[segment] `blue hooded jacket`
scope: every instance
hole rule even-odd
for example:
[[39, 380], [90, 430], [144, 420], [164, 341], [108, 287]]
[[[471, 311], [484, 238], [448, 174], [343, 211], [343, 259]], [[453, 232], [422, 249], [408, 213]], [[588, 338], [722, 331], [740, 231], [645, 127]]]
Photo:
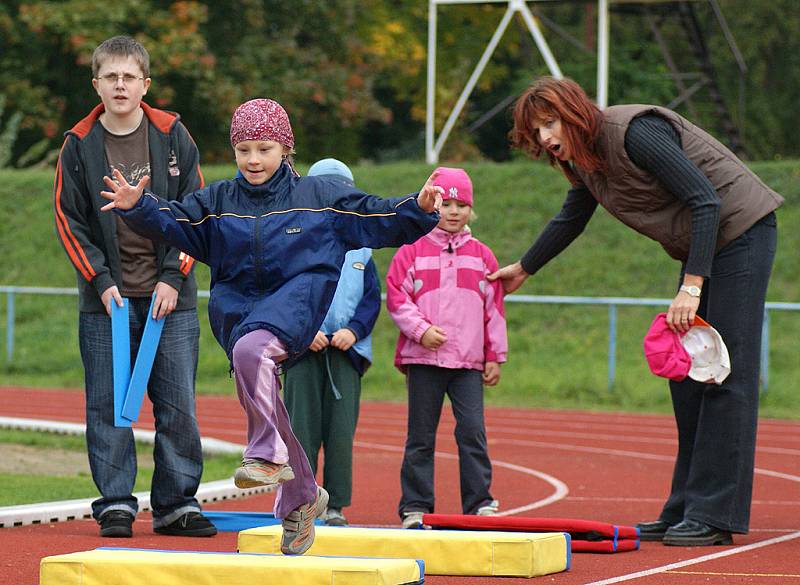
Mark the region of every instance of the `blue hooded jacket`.
[[393, 247], [413, 242], [437, 226], [438, 212], [426, 213], [418, 205], [414, 195], [386, 199], [366, 194], [342, 182], [320, 177], [297, 177], [285, 162], [264, 185], [253, 186], [242, 177], [217, 182], [201, 190], [185, 195], [182, 201], [167, 201], [147, 191], [130, 211], [114, 210], [138, 233], [153, 240], [166, 242], [211, 267], [211, 296], [208, 308], [211, 329], [231, 360], [234, 345], [243, 335], [258, 329], [268, 329], [285, 344], [289, 353], [285, 366], [289, 366], [308, 348], [321, 325], [334, 295], [346, 252], [351, 249]]

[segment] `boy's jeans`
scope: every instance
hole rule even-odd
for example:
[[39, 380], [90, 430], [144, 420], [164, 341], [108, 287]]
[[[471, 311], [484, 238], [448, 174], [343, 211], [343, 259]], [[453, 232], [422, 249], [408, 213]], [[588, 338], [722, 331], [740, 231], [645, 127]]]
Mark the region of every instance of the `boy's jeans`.
[[[201, 511], [195, 496], [202, 473], [202, 455], [199, 432], [195, 414], [194, 387], [198, 356], [199, 324], [196, 310], [173, 311], [166, 319], [148, 384], [148, 395], [153, 404], [156, 433], [153, 454], [155, 464], [151, 487], [151, 503], [154, 527], [167, 525], [189, 511]], [[101, 497], [92, 503], [93, 517], [98, 520], [108, 510], [126, 510], [135, 516], [138, 510], [137, 500], [132, 494], [137, 471], [137, 463], [132, 429], [114, 427], [112, 344], [111, 319], [104, 313], [80, 313], [79, 324], [80, 349], [85, 371], [87, 447], [92, 475]], [[150, 303], [150, 298], [131, 298], [129, 302], [129, 319], [131, 335], [131, 368], [135, 362]]]

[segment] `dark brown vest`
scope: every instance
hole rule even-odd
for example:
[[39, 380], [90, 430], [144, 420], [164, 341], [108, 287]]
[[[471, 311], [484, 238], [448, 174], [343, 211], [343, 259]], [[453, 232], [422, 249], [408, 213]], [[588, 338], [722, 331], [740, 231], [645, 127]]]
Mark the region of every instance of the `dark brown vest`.
[[604, 123], [598, 141], [599, 150], [606, 159], [607, 170], [590, 174], [576, 167], [575, 171], [600, 204], [610, 213], [626, 225], [660, 243], [671, 257], [683, 261], [687, 260], [691, 236], [691, 211], [685, 204], [659, 185], [653, 176], [638, 167], [629, 159], [624, 147], [625, 136], [630, 122], [635, 118], [644, 114], [655, 114], [664, 118], [674, 126], [679, 135], [684, 153], [710, 180], [722, 202], [716, 251], [743, 233], [757, 221], [781, 205], [784, 199], [768, 187], [727, 148], [709, 134], [672, 111], [661, 107], [644, 105], [611, 106], [604, 111]]

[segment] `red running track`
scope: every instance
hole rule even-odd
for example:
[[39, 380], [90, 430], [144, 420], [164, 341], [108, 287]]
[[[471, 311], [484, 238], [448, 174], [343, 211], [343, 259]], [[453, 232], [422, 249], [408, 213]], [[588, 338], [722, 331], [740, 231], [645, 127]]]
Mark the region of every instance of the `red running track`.
[[[531, 516], [571, 517], [623, 524], [656, 518], [668, 490], [677, 442], [674, 424], [670, 416], [576, 411], [487, 408], [487, 427], [494, 472], [493, 494], [500, 500], [502, 511]], [[757, 448], [755, 485], [750, 535], [734, 535], [734, 545], [697, 548], [666, 547], [658, 543], [643, 543], [640, 551], [609, 555], [573, 554], [571, 571], [535, 580], [559, 585], [620, 583], [685, 585], [694, 584], [800, 584], [800, 421], [760, 420]], [[12, 585], [37, 585], [39, 560], [45, 556], [109, 546], [165, 549], [235, 551], [237, 535], [225, 532], [207, 540], [158, 536], [152, 533], [149, 514], [141, 514], [134, 525], [135, 537], [124, 542], [100, 538], [94, 521], [82, 520], [46, 525], [0, 529], [0, 583]], [[364, 402], [359, 423], [355, 453], [353, 506], [345, 510], [351, 524], [396, 525], [400, 466], [406, 426], [405, 404]], [[72, 422], [83, 422], [83, 392], [0, 388], [0, 415]], [[436, 473], [437, 513], [460, 513], [457, 463], [451, 411], [446, 408], [438, 435]], [[245, 419], [236, 398], [203, 396], [198, 398], [198, 415], [202, 435], [244, 444], [246, 431]], [[206, 509], [262, 511], [272, 510], [273, 496], [263, 495], [211, 504]], [[429, 585], [478, 583], [512, 585], [532, 582], [528, 579], [425, 576]], [[149, 406], [145, 406], [139, 428], [153, 429]]]

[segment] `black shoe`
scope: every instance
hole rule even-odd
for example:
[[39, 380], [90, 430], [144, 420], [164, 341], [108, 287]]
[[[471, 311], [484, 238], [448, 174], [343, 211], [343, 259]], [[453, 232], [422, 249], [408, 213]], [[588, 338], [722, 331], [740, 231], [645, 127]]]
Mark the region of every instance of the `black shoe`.
[[671, 546], [698, 546], [729, 545], [733, 544], [731, 533], [701, 522], [688, 519], [676, 525], [669, 528], [665, 534], [663, 540], [663, 544]]
[[195, 511], [191, 511], [183, 515], [170, 524], [154, 528], [154, 532], [164, 535], [195, 537], [205, 537], [217, 535], [217, 529], [209, 520], [200, 513]]
[[639, 537], [641, 541], [661, 541], [663, 538], [666, 532], [672, 525], [662, 520], [655, 520], [657, 521], [645, 522], [641, 522], [635, 525], [639, 530]]
[[134, 518], [130, 512], [123, 510], [116, 509], [107, 512], [102, 515], [99, 520], [100, 528], [100, 536], [105, 537], [123, 537], [128, 538], [132, 537], [132, 525]]

